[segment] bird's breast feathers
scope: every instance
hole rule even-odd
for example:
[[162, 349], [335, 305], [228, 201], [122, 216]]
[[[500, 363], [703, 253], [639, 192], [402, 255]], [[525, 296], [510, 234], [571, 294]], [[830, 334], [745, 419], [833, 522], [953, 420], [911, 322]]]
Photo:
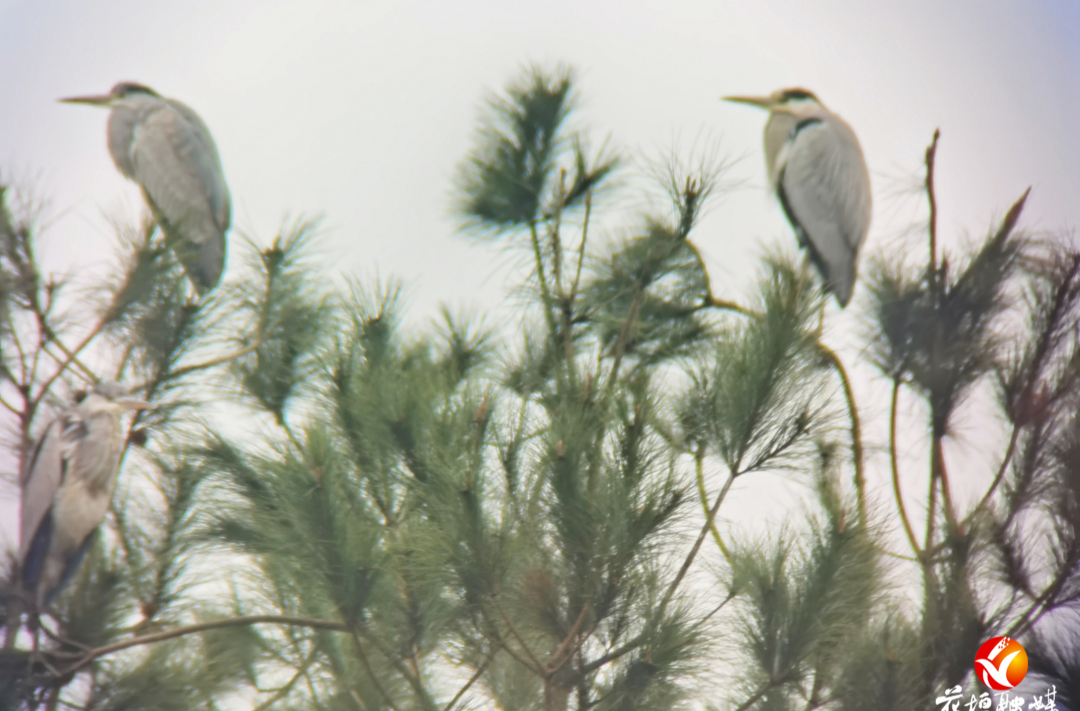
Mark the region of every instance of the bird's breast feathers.
[[57, 492], [52, 512], [53, 520], [63, 524], [54, 526], [53, 540], [51, 548], [55, 551], [69, 552], [79, 547], [88, 535], [101, 524], [107, 513], [112, 491], [111, 485], [106, 492], [90, 485], [84, 480], [72, 478]]

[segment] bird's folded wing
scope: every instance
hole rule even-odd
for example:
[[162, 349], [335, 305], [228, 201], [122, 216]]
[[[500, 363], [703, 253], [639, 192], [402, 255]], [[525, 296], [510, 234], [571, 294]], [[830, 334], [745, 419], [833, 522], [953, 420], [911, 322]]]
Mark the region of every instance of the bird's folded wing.
[[170, 99], [166, 102], [181, 115], [191, 129], [191, 138], [200, 146], [196, 153], [195, 164], [196, 172], [204, 187], [215, 223], [221, 232], [227, 231], [231, 223], [231, 197], [222, 170], [218, 151], [209, 130], [198, 115], [186, 105], [174, 99]]
[[858, 251], [869, 227], [871, 197], [868, 191], [869, 181], [863, 156], [853, 132], [844, 124], [837, 122], [815, 122], [800, 130], [794, 138], [784, 170], [785, 190], [792, 207], [807, 232], [820, 232], [825, 240], [831, 237], [839, 238], [848, 251]]
[[853, 133], [844, 124], [816, 122], [799, 130], [790, 148], [781, 179], [786, 208], [792, 221], [797, 223], [823, 262], [831, 266], [830, 281], [838, 282], [850, 279], [855, 257], [865, 238], [869, 226], [870, 200], [864, 160]]
[[136, 130], [132, 152], [136, 177], [161, 217], [171, 226], [181, 228], [186, 238], [197, 244], [219, 237], [228, 227], [230, 217], [228, 192], [224, 185], [216, 152], [205, 128], [189, 109], [187, 114], [168, 105], [149, 111]]
[[19, 560], [25, 566], [26, 558], [43, 523], [51, 510], [56, 492], [61, 486], [74, 445], [81, 433], [85, 432], [85, 425], [75, 412], [66, 412], [51, 423], [34, 450], [24, 470], [21, 482], [21, 522]]

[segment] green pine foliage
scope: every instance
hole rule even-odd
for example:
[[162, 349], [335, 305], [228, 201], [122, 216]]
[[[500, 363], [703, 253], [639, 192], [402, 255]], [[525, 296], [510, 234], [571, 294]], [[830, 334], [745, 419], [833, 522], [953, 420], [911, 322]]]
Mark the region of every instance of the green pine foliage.
[[[1026, 194], [986, 239], [957, 254], [938, 254], [933, 213], [927, 257], [875, 257], [864, 271], [864, 354], [892, 395], [885, 456], [865, 461], [860, 410], [841, 359], [821, 341], [824, 300], [815, 275], [783, 253], [767, 253], [755, 288], [734, 302], [716, 299], [697, 246], [699, 217], [721, 176], [706, 161], [685, 172], [675, 160], [658, 193], [672, 198], [668, 215], [628, 213], [612, 180], [625, 160], [575, 131], [573, 75], [531, 68], [488, 103], [455, 185], [463, 232], [516, 254], [529, 265], [516, 327], [499, 329], [447, 308], [431, 326], [411, 327], [401, 285], [391, 281], [326, 283], [314, 222], [287, 223], [267, 248], [243, 242], [223, 285], [198, 301], [152, 223], [123, 234], [114, 278], [86, 296], [39, 269], [34, 221], [0, 208], [0, 391], [21, 457], [58, 407], [99, 378], [131, 383], [157, 407], [131, 420], [114, 504], [77, 576], [44, 619], [35, 652], [20, 614], [13, 559], [0, 605], [10, 636], [0, 655], [0, 709], [166, 709], [628, 711], [693, 708], [786, 710], [928, 709], [947, 686], [979, 691], [971, 670], [975, 648], [990, 635], [1009, 634], [1031, 643], [1032, 676], [1060, 688], [1059, 703], [1078, 698], [1075, 644], [1046, 632], [1046, 622], [1080, 600], [1080, 256], [1064, 240], [1035, 239], [1017, 228]], [[955, 423], [979, 391], [997, 393], [995, 414], [1010, 438], [973, 505], [956, 501], [949, 469]], [[777, 526], [750, 534], [719, 525], [735, 480], [766, 497], [779, 472], [804, 494]], [[926, 471], [902, 471], [900, 440], [916, 426], [927, 432]], [[921, 401], [927, 421], [898, 423], [900, 395]], [[620, 237], [596, 234], [610, 218], [626, 227]], [[868, 480], [866, 466], [882, 467], [885, 476]]]

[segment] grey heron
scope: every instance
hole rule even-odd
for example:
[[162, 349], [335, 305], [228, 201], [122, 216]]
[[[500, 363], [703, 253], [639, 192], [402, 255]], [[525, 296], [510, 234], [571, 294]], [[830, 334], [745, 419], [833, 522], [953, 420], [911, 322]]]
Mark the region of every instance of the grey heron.
[[115, 85], [109, 94], [66, 98], [61, 102], [93, 105], [111, 108], [107, 130], [108, 147], [118, 171], [140, 186], [151, 212], [199, 294], [216, 285], [224, 269], [226, 243], [225, 236], [231, 221], [230, 195], [224, 179], [217, 148], [206, 126], [194, 111], [179, 101], [162, 97], [148, 87], [135, 83], [123, 82]]
[[844, 308], [850, 300], [856, 279], [858, 257], [869, 230], [872, 208], [869, 172], [858, 140], [853, 130], [841, 117], [827, 109], [814, 94], [804, 89], [794, 88], [776, 91], [769, 96], [729, 96], [724, 99], [767, 109], [770, 113], [764, 134], [765, 157], [769, 180], [802, 247], [807, 249], [827, 288]]
[[125, 412], [151, 408], [150, 403], [129, 397], [126, 387], [107, 381], [96, 385], [79, 404], [61, 412], [49, 425], [30, 456], [21, 479], [21, 532], [19, 557], [22, 586], [39, 614], [43, 613], [75, 572], [93, 539], [93, 534], [106, 516], [115, 484], [124, 442], [121, 417]]

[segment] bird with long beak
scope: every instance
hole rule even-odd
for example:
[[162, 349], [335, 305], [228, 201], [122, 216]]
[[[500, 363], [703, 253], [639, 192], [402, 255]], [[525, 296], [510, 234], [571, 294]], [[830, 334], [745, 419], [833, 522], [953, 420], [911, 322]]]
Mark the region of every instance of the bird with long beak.
[[66, 98], [60, 102], [111, 108], [107, 129], [108, 148], [119, 171], [140, 186], [151, 212], [196, 290], [200, 294], [215, 287], [225, 268], [226, 235], [231, 223], [231, 202], [216, 146], [205, 124], [193, 110], [176, 100], [162, 97], [148, 87], [125, 81], [114, 86], [109, 94]]
[[842, 308], [849, 303], [856, 279], [859, 253], [866, 239], [871, 221], [872, 205], [869, 172], [858, 140], [853, 130], [842, 118], [827, 109], [814, 94], [803, 88], [778, 90], [769, 96], [727, 96], [725, 100], [766, 109], [770, 112], [764, 133], [765, 160], [770, 184], [775, 191], [783, 209], [796, 234], [800, 247], [806, 248], [827, 289], [834, 294]]
[[93, 540], [95, 532], [107, 514], [114, 489], [125, 439], [120, 419], [124, 413], [149, 409], [149, 402], [129, 397], [125, 386], [106, 381], [96, 385], [79, 404], [60, 413], [49, 425], [29, 458], [21, 479], [21, 533], [19, 555], [21, 585], [37, 614], [43, 613], [74, 575]]

